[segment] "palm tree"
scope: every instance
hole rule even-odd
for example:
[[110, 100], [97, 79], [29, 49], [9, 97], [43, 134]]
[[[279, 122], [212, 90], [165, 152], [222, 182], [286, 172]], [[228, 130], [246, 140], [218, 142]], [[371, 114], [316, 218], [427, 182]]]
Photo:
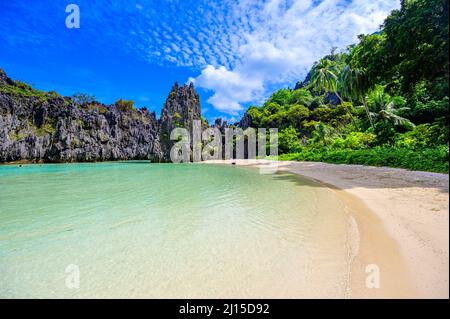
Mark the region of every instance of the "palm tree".
[[403, 105], [406, 103], [399, 101], [403, 98], [392, 98], [389, 94], [385, 93], [385, 86], [381, 85], [376, 85], [374, 89], [368, 95], [368, 102], [373, 112], [370, 113], [373, 118], [387, 122], [391, 123], [396, 126], [414, 127], [415, 125], [409, 120], [398, 115], [400, 113], [410, 109], [407, 107], [402, 107], [398, 108], [397, 105]]
[[335, 134], [332, 127], [329, 126], [321, 122], [320, 122], [315, 125], [315, 129], [312, 136], [311, 140], [315, 143], [321, 144], [325, 146], [331, 143], [332, 138]]
[[364, 70], [357, 68], [353, 68], [349, 65], [346, 65], [343, 70], [340, 74], [339, 79], [340, 88], [344, 96], [352, 100], [357, 100], [362, 101], [363, 105], [372, 128], [374, 127], [373, 122], [372, 116], [367, 104], [367, 94], [370, 88], [368, 79]]
[[342, 104], [343, 100], [337, 91], [337, 85], [338, 79], [336, 67], [333, 62], [328, 59], [322, 59], [317, 63], [316, 63], [312, 71], [311, 78], [311, 83], [314, 87], [316, 91], [322, 92], [333, 93], [337, 96]]
[[[341, 104], [343, 104], [343, 100], [338, 91], [339, 83], [339, 79], [338, 74], [340, 73], [336, 64], [328, 59], [322, 59], [317, 63], [316, 63], [312, 71], [311, 79], [311, 83], [316, 91], [323, 92], [331, 93], [335, 94], [338, 98]], [[347, 107], [346, 110], [353, 122], [354, 122], [353, 116]]]
[[373, 114], [375, 118], [394, 124], [395, 126], [414, 127], [416, 126], [409, 120], [398, 115], [397, 113], [398, 113], [404, 110], [407, 110], [409, 108], [398, 108], [400, 109], [395, 108], [395, 104], [393, 100], [383, 106], [381, 110], [377, 113]]

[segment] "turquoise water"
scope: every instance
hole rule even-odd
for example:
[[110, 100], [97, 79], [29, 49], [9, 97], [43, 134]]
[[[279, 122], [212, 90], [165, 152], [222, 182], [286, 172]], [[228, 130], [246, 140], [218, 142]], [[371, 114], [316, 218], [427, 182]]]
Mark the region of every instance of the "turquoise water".
[[[0, 166], [0, 298], [79, 298], [83, 297], [96, 298], [110, 297], [141, 298], [269, 297], [340, 296], [345, 292], [347, 261], [346, 241], [347, 237], [345, 206], [331, 191], [316, 184], [289, 174], [260, 175], [258, 169], [216, 165], [192, 164], [150, 164], [142, 162], [126, 162], [122, 163]], [[74, 276], [79, 279], [78, 284], [72, 285]]]

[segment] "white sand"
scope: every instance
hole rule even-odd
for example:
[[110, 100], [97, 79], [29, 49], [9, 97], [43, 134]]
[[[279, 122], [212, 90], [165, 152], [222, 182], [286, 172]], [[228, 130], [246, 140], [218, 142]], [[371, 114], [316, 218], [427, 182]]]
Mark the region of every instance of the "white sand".
[[[349, 222], [357, 224], [357, 254], [351, 267], [349, 297], [356, 298], [449, 298], [449, 176], [444, 174], [408, 171], [403, 169], [370, 167], [355, 165], [339, 165], [309, 162], [277, 162], [281, 171], [286, 171], [308, 177], [323, 183], [325, 187], [330, 187], [346, 201], [351, 212]], [[367, 289], [366, 280], [368, 275], [366, 266], [376, 264], [380, 270], [380, 288]], [[236, 165], [268, 166], [271, 162], [263, 160], [253, 161], [237, 160]], [[208, 163], [230, 164], [230, 161], [209, 161]]]

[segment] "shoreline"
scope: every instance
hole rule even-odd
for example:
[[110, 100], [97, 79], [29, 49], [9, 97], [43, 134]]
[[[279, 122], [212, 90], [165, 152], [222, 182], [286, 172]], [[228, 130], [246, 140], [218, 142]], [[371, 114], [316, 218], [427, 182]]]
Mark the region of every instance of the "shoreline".
[[[342, 200], [346, 207], [346, 214], [348, 222], [347, 239], [347, 248], [349, 259], [347, 287], [346, 293], [341, 297], [352, 298], [449, 298], [449, 287], [449, 176], [445, 174], [415, 171], [395, 168], [309, 162], [257, 160], [218, 160], [201, 162], [206, 164], [247, 166], [257, 168], [266, 167], [272, 164], [278, 165], [278, 171], [298, 175], [311, 180], [331, 191]], [[380, 287], [376, 289], [366, 288], [367, 270], [368, 265], [376, 265], [380, 272]]]
[[0, 162], [0, 167], [3, 166], [26, 165], [52, 165], [83, 164], [92, 164], [115, 163], [120, 163], [139, 162], [151, 164], [163, 164], [167, 162], [153, 162], [150, 160], [143, 159], [145, 160], [119, 160], [97, 161], [83, 161], [79, 162], [75, 161], [69, 162], [70, 161], [64, 162], [57, 162], [35, 161], [23, 160], [8, 162]]
[[[359, 236], [358, 251], [351, 264], [348, 298], [449, 298], [449, 248], [448, 187], [449, 177], [445, 174], [413, 171], [393, 168], [311, 162], [277, 161], [279, 171], [296, 174], [313, 180], [334, 191], [343, 201], [349, 210], [349, 223], [355, 223]], [[206, 164], [233, 164], [241, 166], [263, 167], [275, 162], [266, 160], [205, 161]], [[371, 265], [377, 265], [380, 272], [380, 288], [368, 289], [365, 284]]]

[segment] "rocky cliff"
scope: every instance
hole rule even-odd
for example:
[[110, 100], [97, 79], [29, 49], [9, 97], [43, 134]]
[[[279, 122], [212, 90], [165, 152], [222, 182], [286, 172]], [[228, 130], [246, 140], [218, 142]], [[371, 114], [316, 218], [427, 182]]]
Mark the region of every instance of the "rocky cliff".
[[160, 120], [157, 120], [155, 113], [151, 113], [146, 109], [137, 109], [126, 103], [117, 103], [109, 106], [96, 102], [80, 103], [71, 98], [58, 96], [55, 92], [44, 92], [36, 90], [25, 84], [11, 79], [0, 69], [0, 162], [7, 162], [24, 160], [40, 162], [71, 162], [125, 160], [140, 160], [167, 161], [170, 142], [167, 138], [171, 128], [180, 125], [188, 128], [192, 127], [192, 119], [200, 119], [200, 106], [199, 97], [193, 86], [174, 86], [163, 108]]
[[162, 109], [160, 121], [160, 139], [163, 158], [170, 158], [170, 150], [173, 143], [170, 139], [170, 133], [174, 128], [179, 127], [185, 128], [192, 132], [193, 120], [201, 120], [200, 103], [200, 99], [192, 83], [188, 85], [179, 86], [178, 83], [175, 83]]

